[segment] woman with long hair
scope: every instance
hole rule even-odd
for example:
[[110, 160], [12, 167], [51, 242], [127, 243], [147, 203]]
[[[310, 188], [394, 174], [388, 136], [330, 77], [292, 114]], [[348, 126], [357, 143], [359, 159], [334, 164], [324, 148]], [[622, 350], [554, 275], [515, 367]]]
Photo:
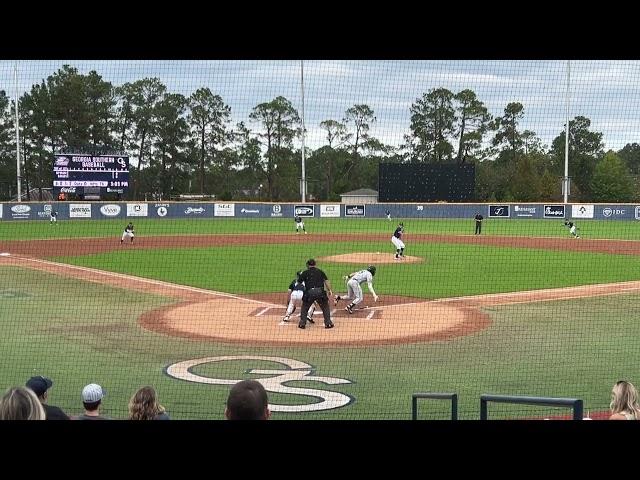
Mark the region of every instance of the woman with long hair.
[[166, 412], [165, 408], [159, 403], [156, 391], [153, 387], [146, 386], [139, 389], [130, 400], [129, 405], [129, 420], [170, 420], [169, 416]]
[[9, 388], [0, 399], [0, 420], [46, 420], [46, 415], [43, 407], [40, 401], [34, 392], [29, 388], [18, 386]]
[[610, 408], [612, 414], [609, 419], [612, 420], [640, 420], [640, 405], [638, 402], [638, 393], [634, 385], [627, 381], [621, 380], [614, 385], [612, 390]]

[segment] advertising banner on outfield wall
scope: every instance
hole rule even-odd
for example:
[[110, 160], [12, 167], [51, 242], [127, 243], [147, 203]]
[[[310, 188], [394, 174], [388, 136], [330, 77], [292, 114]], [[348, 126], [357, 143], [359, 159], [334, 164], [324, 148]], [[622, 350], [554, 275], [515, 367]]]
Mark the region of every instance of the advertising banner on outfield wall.
[[215, 203], [214, 206], [214, 216], [219, 217], [235, 217], [235, 204], [231, 203], [221, 204], [223, 203]]
[[366, 215], [366, 211], [365, 204], [353, 205], [346, 204], [345, 207], [345, 217], [363, 217]]
[[97, 206], [101, 217], [113, 218], [122, 216], [123, 209], [121, 205], [115, 204], [103, 204]]
[[42, 205], [34, 206], [33, 210], [37, 219], [50, 219], [50, 215], [53, 208], [51, 204], [46, 204]]
[[544, 205], [544, 218], [565, 218], [565, 205]]
[[339, 204], [336, 204], [332, 205], [320, 205], [320, 217], [340, 217], [340, 206]]
[[315, 205], [295, 205], [294, 210], [294, 216], [307, 217], [314, 217], [315, 211]]
[[283, 217], [283, 215], [282, 206], [279, 204], [275, 204], [271, 206], [270, 216], [273, 217]]
[[488, 214], [489, 217], [502, 218], [510, 217], [510, 205], [489, 205], [489, 209]]
[[69, 204], [69, 218], [91, 218], [92, 214], [92, 205], [88, 203], [84, 204]]
[[[636, 220], [640, 220], [640, 206], [636, 206], [635, 209], [635, 218]], [[0, 218], [1, 216], [1, 206], [0, 204]]]
[[261, 212], [264, 212], [266, 207], [265, 205], [257, 204], [251, 205], [239, 205], [239, 210], [236, 212], [241, 216], [245, 216], [256, 217], [261, 215]]
[[630, 209], [625, 206], [616, 205], [614, 206], [599, 206], [598, 209], [601, 210], [602, 217], [606, 219], [616, 219], [628, 217], [630, 216]]
[[3, 217], [3, 204], [0, 204], [0, 219], [4, 218]]
[[515, 205], [513, 209], [515, 217], [532, 217], [536, 216], [538, 206], [528, 205], [523, 206], [521, 205]]
[[32, 212], [32, 207], [28, 205], [24, 204], [17, 204], [15, 205], [7, 205], [7, 218], [10, 218], [14, 220], [27, 220], [31, 218]]
[[148, 204], [144, 203], [127, 203], [127, 217], [148, 217]]
[[185, 217], [200, 218], [211, 217], [213, 209], [211, 205], [203, 204], [183, 204], [179, 207]]
[[594, 205], [572, 205], [572, 212], [571, 214], [572, 218], [594, 218]]
[[163, 218], [169, 216], [171, 208], [171, 204], [167, 203], [155, 203], [150, 205], [150, 216], [154, 217]]

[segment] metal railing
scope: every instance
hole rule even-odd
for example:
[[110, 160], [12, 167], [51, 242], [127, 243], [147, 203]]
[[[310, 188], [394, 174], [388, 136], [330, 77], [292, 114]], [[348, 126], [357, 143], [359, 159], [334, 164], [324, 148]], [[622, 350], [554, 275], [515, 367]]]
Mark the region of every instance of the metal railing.
[[438, 399], [451, 400], [451, 420], [458, 420], [458, 395], [455, 393], [413, 393], [412, 396], [412, 420], [417, 420], [417, 413], [418, 399]]
[[565, 398], [539, 397], [500, 395], [483, 394], [480, 398], [480, 420], [488, 420], [488, 402], [501, 403], [518, 404], [544, 406], [553, 406], [551, 407], [564, 406], [571, 407], [573, 411], [573, 420], [583, 420], [583, 400], [579, 399]]

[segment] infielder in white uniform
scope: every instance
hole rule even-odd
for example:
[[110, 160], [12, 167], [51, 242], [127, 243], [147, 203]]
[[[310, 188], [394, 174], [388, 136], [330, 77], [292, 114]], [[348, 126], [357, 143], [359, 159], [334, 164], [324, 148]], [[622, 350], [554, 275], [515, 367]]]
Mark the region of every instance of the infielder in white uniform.
[[[291, 315], [296, 309], [297, 307], [301, 307], [302, 303], [302, 299], [305, 289], [304, 283], [299, 278], [302, 272], [303, 271], [296, 272], [296, 278], [291, 283], [288, 290], [289, 296], [289, 301], [285, 316], [282, 320], [284, 322], [288, 322]], [[312, 318], [315, 310], [315, 303], [308, 309], [307, 320], [311, 323], [315, 323]]]
[[337, 305], [340, 300], [353, 300], [345, 309], [348, 313], [353, 314], [353, 308], [363, 301], [363, 293], [360, 284], [366, 281], [369, 289], [373, 296], [375, 301], [377, 302], [379, 297], [375, 292], [373, 288], [373, 277], [376, 271], [376, 267], [372, 265], [367, 268], [367, 269], [352, 273], [349, 275], [344, 277], [347, 281], [347, 287], [348, 293], [344, 296], [339, 295], [335, 297], [335, 305]]
[[134, 234], [134, 227], [132, 223], [131, 222], [126, 226], [121, 238], [121, 244], [123, 243], [125, 238], [128, 237], [130, 238], [131, 244], [132, 242], [133, 244], [135, 235]]

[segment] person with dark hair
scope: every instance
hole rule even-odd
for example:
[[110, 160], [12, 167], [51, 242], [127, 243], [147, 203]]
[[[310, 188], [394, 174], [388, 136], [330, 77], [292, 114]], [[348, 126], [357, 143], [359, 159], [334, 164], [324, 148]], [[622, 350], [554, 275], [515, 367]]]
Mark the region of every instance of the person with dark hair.
[[314, 302], [317, 302], [323, 312], [325, 328], [333, 328], [334, 325], [331, 319], [331, 315], [327, 290], [329, 295], [333, 295], [333, 291], [327, 276], [324, 272], [316, 267], [316, 261], [310, 258], [306, 263], [308, 269], [302, 272], [299, 278], [305, 285], [305, 291], [302, 298], [302, 308], [300, 321], [298, 327], [302, 329], [306, 328], [307, 317], [309, 309]]
[[263, 385], [257, 381], [253, 380], [244, 380], [235, 384], [231, 389], [228, 397], [224, 414], [228, 420], [266, 420], [270, 418], [271, 413], [268, 407], [268, 399], [266, 391]]
[[476, 213], [475, 218], [474, 216], [475, 222], [475, 235], [479, 235], [481, 234], [482, 222], [484, 218], [480, 213]]
[[109, 420], [109, 418], [100, 415], [100, 410], [101, 402], [106, 393], [99, 384], [89, 384], [82, 389], [82, 400], [85, 412], [77, 417], [76, 420]]
[[364, 269], [345, 276], [344, 279], [347, 283], [347, 294], [343, 296], [337, 295], [333, 304], [337, 306], [340, 300], [352, 300], [345, 309], [349, 314], [353, 314], [353, 308], [363, 301], [363, 293], [360, 284], [367, 282], [369, 290], [372, 294], [376, 303], [378, 301], [378, 297], [373, 288], [373, 278], [376, 272], [376, 266], [371, 265]]
[[[288, 288], [288, 306], [285, 315], [282, 320], [284, 322], [288, 322], [291, 315], [302, 304], [302, 300], [305, 289], [305, 284], [300, 278], [302, 271], [296, 272], [296, 277], [290, 284]], [[307, 318], [311, 323], [315, 323], [313, 320], [313, 314], [315, 310], [315, 303], [309, 309]]]
[[41, 376], [36, 376], [30, 378], [26, 383], [26, 387], [32, 390], [36, 394], [44, 409], [46, 416], [46, 420], [69, 420], [69, 416], [66, 414], [58, 407], [47, 404], [48, 398], [48, 390], [52, 387], [53, 383], [51, 379]]

